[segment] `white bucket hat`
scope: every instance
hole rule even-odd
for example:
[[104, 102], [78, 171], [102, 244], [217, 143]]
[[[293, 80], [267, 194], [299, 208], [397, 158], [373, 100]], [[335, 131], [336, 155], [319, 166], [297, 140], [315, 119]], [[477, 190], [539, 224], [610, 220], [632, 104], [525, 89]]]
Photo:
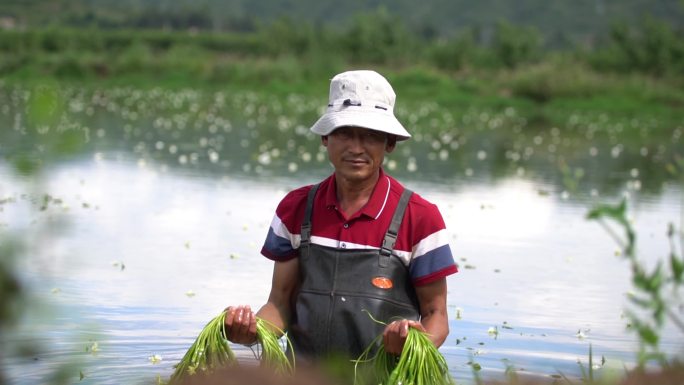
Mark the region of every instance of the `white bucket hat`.
[[384, 132], [398, 136], [396, 140], [405, 140], [410, 138], [411, 136], [395, 116], [393, 112], [396, 96], [389, 82], [377, 72], [368, 70], [346, 71], [337, 75], [331, 80], [328, 106], [326, 111], [311, 128], [311, 132], [321, 135], [328, 135], [337, 128], [345, 126], [355, 126]]

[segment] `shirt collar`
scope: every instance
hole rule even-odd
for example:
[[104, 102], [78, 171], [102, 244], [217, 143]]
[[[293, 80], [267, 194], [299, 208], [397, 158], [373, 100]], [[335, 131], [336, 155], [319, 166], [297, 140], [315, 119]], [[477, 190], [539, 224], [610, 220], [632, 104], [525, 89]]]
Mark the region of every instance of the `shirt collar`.
[[[361, 215], [364, 215], [373, 219], [377, 219], [382, 213], [386, 205], [389, 195], [391, 184], [390, 178], [385, 174], [383, 169], [379, 168], [379, 178], [368, 201], [354, 217]], [[334, 174], [329, 177], [329, 188], [328, 188], [324, 197], [325, 205], [330, 208], [339, 206], [336, 194], [336, 185], [335, 176]]]

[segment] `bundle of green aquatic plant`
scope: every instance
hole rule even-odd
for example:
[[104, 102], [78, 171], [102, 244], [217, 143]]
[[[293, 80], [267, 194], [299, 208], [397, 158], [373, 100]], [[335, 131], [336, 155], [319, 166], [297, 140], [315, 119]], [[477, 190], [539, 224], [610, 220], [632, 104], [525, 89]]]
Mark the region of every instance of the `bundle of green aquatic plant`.
[[189, 375], [193, 375], [198, 372], [208, 374], [214, 370], [223, 367], [236, 364], [236, 358], [225, 337], [225, 312], [223, 312], [207, 323], [179, 363], [174, 366], [175, 370], [170, 379], [171, 384], [180, 381]]
[[[222, 312], [208, 323], [202, 330], [199, 335], [178, 364], [174, 366], [175, 370], [170, 379], [171, 384], [181, 381], [189, 375], [200, 374], [210, 374], [217, 369], [237, 365], [237, 360], [225, 336], [225, 319], [226, 313]], [[271, 369], [278, 374], [292, 374], [294, 370], [294, 356], [291, 364], [279, 343], [279, 334], [283, 334], [281, 330], [261, 318], [256, 319], [258, 348], [260, 352], [258, 358], [262, 365]], [[287, 342], [292, 350], [290, 341], [285, 337]]]
[[[372, 365], [371, 374], [373, 384], [388, 385], [451, 385], [456, 384], [448, 372], [448, 366], [446, 360], [439, 352], [426, 333], [414, 328], [409, 328], [408, 334], [401, 355], [398, 357], [385, 351], [384, 346], [381, 342], [382, 336], [377, 337], [366, 349], [356, 361], [357, 368], [360, 363], [368, 363]], [[364, 382], [368, 378], [360, 378], [355, 375], [355, 383]], [[375, 354], [371, 355], [372, 351], [377, 344], [380, 345]]]
[[290, 340], [285, 336], [285, 340], [292, 355], [292, 361], [290, 361], [282, 348], [280, 344], [280, 335], [285, 335], [278, 327], [263, 319], [257, 317], [256, 327], [258, 346], [260, 350], [259, 358], [262, 365], [266, 366], [278, 374], [290, 375], [294, 374], [294, 352]]

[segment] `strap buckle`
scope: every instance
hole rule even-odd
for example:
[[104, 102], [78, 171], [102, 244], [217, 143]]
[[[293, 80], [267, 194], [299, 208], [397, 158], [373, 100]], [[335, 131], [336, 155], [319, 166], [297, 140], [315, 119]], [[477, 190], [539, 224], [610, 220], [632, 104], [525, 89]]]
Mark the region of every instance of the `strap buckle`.
[[309, 224], [305, 224], [301, 226], [300, 243], [300, 247], [303, 246], [307, 246], [310, 242], [311, 231], [311, 227], [310, 222]]

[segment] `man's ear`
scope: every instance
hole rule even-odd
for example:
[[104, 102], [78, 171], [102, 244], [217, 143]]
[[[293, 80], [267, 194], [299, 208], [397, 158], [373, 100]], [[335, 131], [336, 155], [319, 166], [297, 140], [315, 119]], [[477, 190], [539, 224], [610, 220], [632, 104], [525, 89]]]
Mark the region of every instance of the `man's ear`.
[[394, 135], [388, 135], [386, 144], [385, 149], [386, 153], [390, 153], [395, 149], [397, 141], [397, 137]]
[[321, 135], [321, 139], [323, 146], [327, 147], [328, 141], [328, 137], [327, 135], [323, 135], [322, 137]]

